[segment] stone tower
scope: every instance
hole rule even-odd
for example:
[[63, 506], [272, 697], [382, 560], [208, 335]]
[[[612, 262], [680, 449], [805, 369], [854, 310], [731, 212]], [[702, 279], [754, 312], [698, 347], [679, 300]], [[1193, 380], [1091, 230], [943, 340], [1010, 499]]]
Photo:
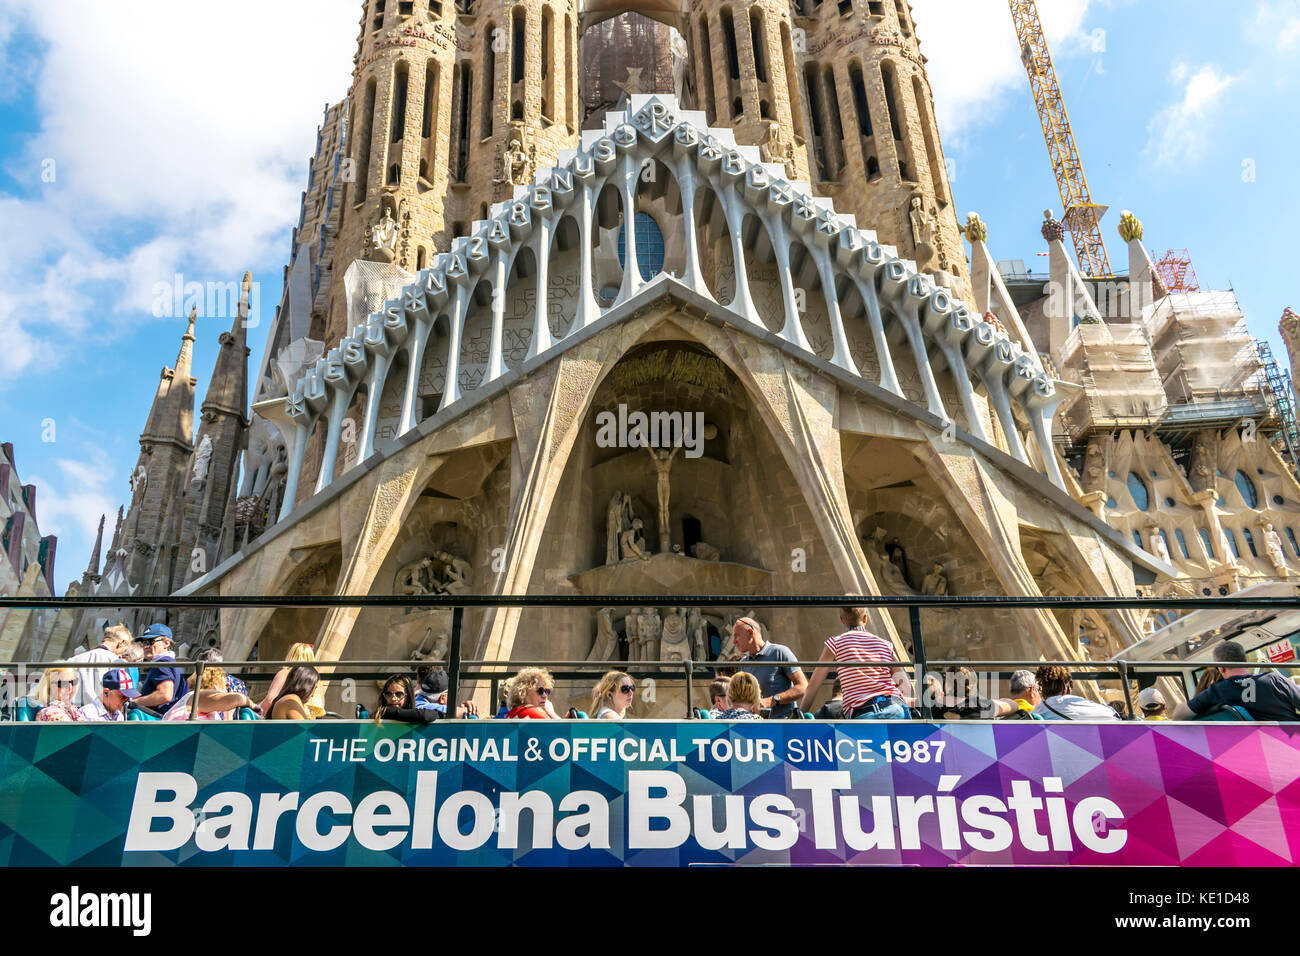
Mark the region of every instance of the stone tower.
[[[226, 539], [233, 539], [233, 511], [240, 454], [245, 449], [248, 426], [248, 358], [250, 351], [245, 344], [252, 276], [244, 274], [237, 314], [232, 328], [220, 335], [218, 354], [201, 409], [201, 418], [185, 490], [182, 525], [177, 543], [178, 549], [170, 590], [176, 590], [205, 573], [233, 549]], [[201, 638], [199, 623], [204, 614], [183, 612], [176, 634], [178, 644]]]
[[854, 213], [859, 227], [875, 229], [881, 242], [894, 245], [923, 271], [949, 273], [957, 282], [938, 275], [940, 282], [965, 290], [969, 275], [934, 114], [933, 100], [907, 0], [805, 0], [795, 7], [769, 0], [736, 3], [729, 0], [695, 0], [691, 7], [689, 30], [696, 107], [705, 111], [712, 125], [731, 125], [740, 144], [760, 145], [767, 161], [784, 162], [791, 177], [810, 181], [816, 194], [834, 199], [837, 210]]
[[191, 375], [196, 311], [191, 311], [175, 366], [161, 370], [159, 385], [144, 429], [140, 437], [141, 452], [131, 479], [132, 495], [123, 530], [123, 546], [128, 552], [126, 575], [141, 595], [168, 594], [173, 576], [174, 548], [167, 544], [174, 539], [178, 503], [183, 496], [193, 443], [193, 425], [196, 381]]

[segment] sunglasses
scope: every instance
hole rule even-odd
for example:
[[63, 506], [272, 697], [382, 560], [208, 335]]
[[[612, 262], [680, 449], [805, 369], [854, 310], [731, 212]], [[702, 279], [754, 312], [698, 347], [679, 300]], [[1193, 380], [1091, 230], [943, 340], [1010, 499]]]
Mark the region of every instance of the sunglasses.
[[52, 682], [54, 686], [59, 688], [70, 687], [75, 687], [78, 681], [74, 680], [56, 680]]
[[403, 698], [406, 696], [406, 692], [402, 690], [389, 690], [383, 692], [383, 696], [387, 698]]
[[554, 688], [550, 687], [538, 687], [535, 692], [542, 697], [549, 697], [553, 692]]
[[619, 687], [621, 693], [629, 694], [635, 692], [635, 685], [623, 685]]

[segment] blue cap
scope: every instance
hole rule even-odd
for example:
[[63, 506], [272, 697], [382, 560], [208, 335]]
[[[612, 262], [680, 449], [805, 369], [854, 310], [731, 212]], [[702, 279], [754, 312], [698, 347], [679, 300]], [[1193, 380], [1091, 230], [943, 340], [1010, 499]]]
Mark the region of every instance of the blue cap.
[[102, 679], [102, 685], [104, 690], [117, 690], [126, 697], [132, 699], [140, 696], [140, 692], [136, 687], [129, 672], [123, 669], [106, 671]]
[[148, 626], [143, 633], [136, 638], [136, 642], [151, 643], [157, 638], [162, 637], [173, 641], [173, 634], [170, 628], [164, 624], [159, 623], [155, 623]]

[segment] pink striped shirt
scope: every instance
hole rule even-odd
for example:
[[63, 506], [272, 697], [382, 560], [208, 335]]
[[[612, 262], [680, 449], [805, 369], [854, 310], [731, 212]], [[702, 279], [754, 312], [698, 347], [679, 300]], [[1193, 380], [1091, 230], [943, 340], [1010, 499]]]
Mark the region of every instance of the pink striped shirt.
[[[852, 667], [839, 669], [838, 675], [843, 693], [843, 704], [846, 712], [856, 709], [870, 699], [883, 695], [902, 696], [893, 682], [890, 668]], [[873, 634], [862, 628], [857, 628], [826, 640], [825, 647], [832, 652], [837, 662], [893, 662], [896, 658], [890, 641]]]

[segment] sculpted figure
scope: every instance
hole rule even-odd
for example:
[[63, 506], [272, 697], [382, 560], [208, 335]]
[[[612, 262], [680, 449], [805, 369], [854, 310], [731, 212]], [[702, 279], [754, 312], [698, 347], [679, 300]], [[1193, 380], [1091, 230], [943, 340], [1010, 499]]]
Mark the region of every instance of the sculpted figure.
[[687, 630], [690, 637], [692, 649], [692, 660], [701, 661], [708, 659], [708, 637], [707, 624], [703, 616], [698, 608], [692, 608], [689, 613], [687, 623]]
[[452, 555], [447, 552], [440, 551], [434, 554], [434, 559], [441, 563], [443, 567], [441, 580], [439, 589], [449, 594], [462, 594], [467, 593], [471, 590], [472, 582], [472, 568], [468, 561]]
[[685, 617], [681, 614], [680, 608], [670, 607], [663, 620], [658, 659], [668, 661], [684, 661], [690, 649]]
[[647, 550], [645, 540], [642, 532], [643, 522], [637, 518], [632, 521], [631, 527], [620, 535], [620, 542], [623, 560], [630, 560], [637, 559], [644, 560], [649, 560], [651, 556]]
[[431, 571], [433, 560], [427, 557], [406, 565], [399, 569], [396, 580], [396, 585], [402, 595], [420, 595], [432, 593], [434, 589], [434, 584]]
[[1168, 564], [1172, 561], [1163, 535], [1157, 527], [1150, 532], [1151, 552]]
[[646, 608], [641, 617], [642, 660], [659, 660], [660, 644], [663, 626], [662, 618], [656, 608]]
[[195, 453], [193, 465], [192, 482], [201, 483], [205, 481], [208, 473], [213, 452], [213, 446], [210, 436], [205, 434], [199, 447]]
[[949, 594], [949, 585], [944, 566], [940, 563], [935, 563], [932, 572], [924, 578], [922, 585], [922, 594], [942, 596]]
[[640, 620], [641, 608], [631, 608], [624, 619], [624, 635], [628, 648], [628, 661], [634, 661], [641, 660]]
[[366, 246], [379, 261], [391, 262], [395, 258], [397, 249], [397, 222], [393, 217], [391, 208], [386, 204], [384, 208], [384, 213], [379, 222], [367, 227], [365, 239]]
[[601, 661], [617, 659], [617, 636], [612, 622], [613, 608], [602, 608], [596, 614], [596, 637], [592, 649], [587, 658], [590, 661]]
[[657, 476], [656, 486], [658, 503], [658, 528], [660, 553], [671, 551], [671, 536], [669, 518], [670, 486], [669, 475], [673, 460], [681, 446], [670, 449], [657, 449], [647, 446], [647, 450], [652, 460]]
[[718, 561], [720, 557], [720, 552], [718, 548], [704, 542], [698, 542], [691, 547], [691, 554], [696, 558], [700, 560], [711, 561]]
[[936, 224], [932, 218], [927, 215], [924, 209], [922, 197], [914, 196], [911, 201], [909, 219], [916, 250], [915, 260], [919, 271], [930, 271], [930, 265], [937, 252], [934, 242]]
[[1285, 559], [1282, 541], [1271, 522], [1264, 522], [1263, 527], [1263, 535], [1265, 547], [1270, 561], [1274, 566], [1280, 576], [1289, 576], [1290, 572]]

